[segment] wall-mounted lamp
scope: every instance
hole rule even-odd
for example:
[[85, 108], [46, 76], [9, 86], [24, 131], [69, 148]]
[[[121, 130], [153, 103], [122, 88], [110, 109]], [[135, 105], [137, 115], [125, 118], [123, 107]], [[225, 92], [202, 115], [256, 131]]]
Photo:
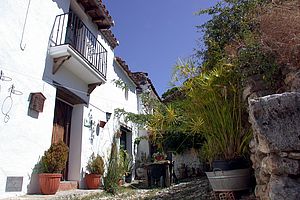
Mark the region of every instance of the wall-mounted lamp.
[[112, 113], [106, 112], [106, 122], [108, 122], [111, 117]]

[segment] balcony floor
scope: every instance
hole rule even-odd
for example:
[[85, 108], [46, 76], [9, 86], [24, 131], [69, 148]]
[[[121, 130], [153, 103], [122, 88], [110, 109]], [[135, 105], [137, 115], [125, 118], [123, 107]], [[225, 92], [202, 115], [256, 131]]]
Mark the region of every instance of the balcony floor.
[[58, 71], [60, 67], [64, 67], [78, 77], [84, 82], [89, 85], [92, 84], [101, 84], [106, 82], [106, 79], [104, 75], [103, 75], [98, 71], [75, 50], [69, 44], [66, 44], [62, 45], [50, 47], [50, 52], [49, 50], [50, 56], [54, 59], [53, 74], [54, 74]]

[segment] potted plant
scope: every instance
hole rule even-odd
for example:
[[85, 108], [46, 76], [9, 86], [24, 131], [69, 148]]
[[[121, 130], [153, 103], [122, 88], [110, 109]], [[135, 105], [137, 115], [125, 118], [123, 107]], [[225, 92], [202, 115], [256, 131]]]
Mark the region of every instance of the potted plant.
[[126, 150], [121, 149], [120, 152], [120, 162], [119, 160], [120, 166], [120, 173], [121, 171], [120, 177], [122, 178], [122, 182], [124, 182], [124, 178], [126, 182], [131, 182], [131, 175], [133, 166], [132, 162], [132, 158], [131, 157]]
[[164, 153], [159, 151], [159, 152], [154, 153], [152, 157], [153, 157], [154, 161], [155, 162], [160, 161], [166, 159], [166, 154], [164, 154]]
[[245, 110], [245, 106], [241, 99], [241, 89], [239, 85], [239, 76], [232, 65], [226, 65], [217, 67], [213, 70], [208, 72], [203, 72], [198, 76], [191, 79], [186, 83], [188, 94], [192, 102], [187, 106], [192, 112], [188, 112], [189, 124], [191, 130], [195, 133], [200, 132], [204, 138], [204, 143], [202, 147], [202, 157], [209, 161], [212, 166], [213, 172], [206, 173], [214, 190], [219, 191], [230, 191], [247, 189], [249, 180], [249, 169], [239, 169], [248, 167], [241, 158], [245, 154], [251, 137], [251, 133], [249, 127], [242, 117]]
[[42, 194], [47, 194], [47, 195], [56, 193], [59, 187], [60, 182], [62, 175], [61, 173], [65, 168], [68, 157], [68, 153], [69, 151], [68, 147], [63, 141], [54, 144], [51, 144], [50, 148], [46, 151], [45, 150], [44, 154], [41, 159], [39, 165], [40, 163], [39, 175], [38, 173], [40, 189]]
[[103, 175], [104, 171], [104, 162], [101, 156], [97, 154], [96, 156], [92, 153], [87, 164], [86, 168], [89, 173], [90, 174], [86, 174], [85, 177], [86, 185], [88, 189], [98, 189], [101, 185], [101, 176]]

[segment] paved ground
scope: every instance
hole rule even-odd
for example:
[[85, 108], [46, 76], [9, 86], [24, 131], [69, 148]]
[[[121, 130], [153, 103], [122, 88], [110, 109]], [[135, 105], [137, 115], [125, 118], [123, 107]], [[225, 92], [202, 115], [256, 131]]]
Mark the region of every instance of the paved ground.
[[[135, 184], [122, 189], [118, 195], [113, 196], [107, 193], [102, 190], [75, 190], [69, 191], [59, 192], [55, 195], [25, 195], [25, 196], [6, 199], [7, 200], [91, 200], [106, 199], [110, 200], [114, 199], [119, 200], [130, 200], [134, 199], [157, 200], [190, 200], [194, 199], [201, 200], [210, 200], [214, 199], [213, 194], [209, 187], [208, 179], [204, 178], [193, 178], [172, 186], [168, 188], [163, 188], [145, 189], [137, 188]], [[251, 196], [245, 196], [238, 199], [249, 200], [256, 199]]]

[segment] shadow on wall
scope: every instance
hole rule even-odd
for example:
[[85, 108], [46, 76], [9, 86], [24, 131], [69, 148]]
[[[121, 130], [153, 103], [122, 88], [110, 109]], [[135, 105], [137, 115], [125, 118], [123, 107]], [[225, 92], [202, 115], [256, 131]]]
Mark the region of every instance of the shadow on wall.
[[33, 169], [30, 177], [30, 181], [28, 185], [27, 186], [27, 193], [30, 194], [40, 194], [40, 189], [39, 185], [38, 174], [40, 170], [40, 158], [39, 160], [35, 165]]
[[64, 10], [64, 13], [68, 12], [68, 10], [65, 10], [67, 9], [63, 6], [67, 4], [64, 3], [65, 0], [51, 0], [56, 3], [58, 7], [59, 8]]

